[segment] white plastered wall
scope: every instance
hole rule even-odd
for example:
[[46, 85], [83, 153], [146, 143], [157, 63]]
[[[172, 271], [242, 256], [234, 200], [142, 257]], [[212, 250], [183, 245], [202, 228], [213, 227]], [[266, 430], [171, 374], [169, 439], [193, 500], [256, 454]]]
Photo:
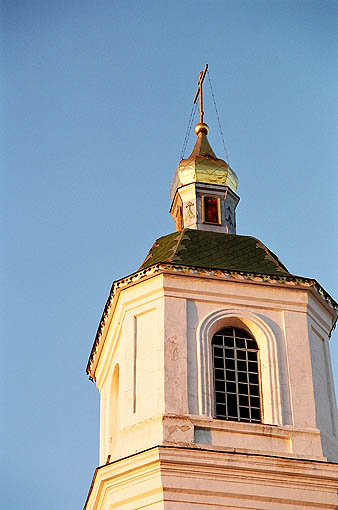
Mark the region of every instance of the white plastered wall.
[[[336, 438], [331, 432], [336, 416], [332, 386], [332, 376], [323, 380], [315, 374], [314, 359], [318, 359], [318, 340], [313, 340], [309, 321], [308, 290], [261, 283], [164, 273], [123, 289], [118, 297], [96, 371], [97, 383], [101, 393], [100, 464], [104, 464], [109, 454], [112, 460], [161, 444], [207, 444], [217, 448], [229, 448], [278, 455], [294, 455], [306, 458], [323, 458], [319, 427], [325, 434], [326, 444], [337, 443]], [[259, 347], [263, 405], [263, 424], [240, 423], [214, 419], [213, 406], [212, 370], [210, 345], [213, 334], [227, 325], [242, 327], [254, 336]], [[117, 363], [119, 367], [119, 408], [116, 441], [112, 441], [112, 378]], [[327, 409], [315, 402], [316, 394], [321, 398], [324, 386], [332, 388], [331, 425], [327, 421]], [[329, 359], [322, 348], [322, 361], [317, 363], [318, 373], [330, 366]]]
[[332, 318], [329, 312], [311, 295], [309, 299], [308, 323], [309, 337], [314, 389], [317, 427], [321, 430], [321, 436], [323, 452], [328, 459], [334, 462], [338, 462], [338, 426], [337, 409], [329, 346], [329, 335], [332, 325]]
[[[189, 413], [198, 431], [198, 442], [216, 446], [246, 447], [277, 454], [281, 452], [312, 458], [322, 458], [322, 450], [316, 410], [308, 324], [308, 289], [303, 289], [243, 282], [190, 277], [165, 276], [165, 294], [173, 298], [186, 299], [185, 307], [187, 318], [187, 386]], [[255, 337], [259, 347], [263, 409], [262, 425], [232, 423], [214, 419], [211, 343], [212, 336], [218, 330], [230, 325], [243, 327]], [[172, 310], [168, 309], [168, 315], [174, 314], [174, 310], [178, 305], [172, 299]]]
[[[106, 336], [96, 371], [97, 385], [100, 391], [100, 465], [105, 464], [109, 455], [111, 461], [147, 448], [162, 442], [162, 428], [161, 417], [164, 411], [163, 361], [164, 357], [163, 336], [164, 332], [163, 317], [164, 313], [162, 275], [158, 277], [125, 289], [120, 294]], [[118, 409], [116, 418], [116, 406], [114, 402], [114, 369], [119, 366], [118, 391]]]
[[[294, 304], [290, 300], [290, 290], [259, 285], [214, 281], [206, 280], [203, 286], [203, 297], [198, 289], [199, 281], [191, 281], [191, 291], [187, 301], [188, 319], [188, 375], [189, 409], [192, 414], [212, 416], [213, 412], [211, 351], [210, 346], [212, 337], [216, 331], [230, 325], [242, 327], [252, 333], [258, 344], [260, 351], [260, 364], [263, 389], [264, 423], [276, 425], [295, 425], [297, 420], [299, 425], [315, 425], [313, 396], [309, 398], [307, 418], [302, 424], [296, 410], [292, 406], [292, 390], [290, 386], [291, 377], [295, 377], [297, 370], [289, 356], [290, 342], [289, 331], [285, 326], [285, 312], [295, 313], [294, 319], [297, 323], [296, 329], [306, 325], [306, 298], [296, 291]], [[309, 352], [303, 349], [303, 366], [311, 371]], [[307, 342], [307, 330], [303, 341]], [[285, 300], [284, 311], [282, 302], [283, 296]], [[311, 388], [311, 382], [308, 378], [307, 383]]]

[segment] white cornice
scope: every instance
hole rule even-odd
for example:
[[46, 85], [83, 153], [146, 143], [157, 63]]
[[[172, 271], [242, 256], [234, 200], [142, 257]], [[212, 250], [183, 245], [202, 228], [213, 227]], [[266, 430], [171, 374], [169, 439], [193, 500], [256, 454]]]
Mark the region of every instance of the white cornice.
[[91, 380], [95, 380], [94, 372], [95, 370], [95, 361], [100, 349], [101, 340], [105, 333], [117, 298], [121, 290], [139, 283], [153, 277], [164, 273], [176, 275], [222, 280], [228, 280], [246, 283], [250, 283], [286, 287], [305, 290], [312, 290], [320, 300], [329, 309], [334, 313], [335, 318], [330, 333], [331, 334], [336, 324], [338, 312], [338, 305], [333, 299], [316, 280], [302, 277], [290, 274], [280, 275], [273, 275], [249, 272], [228, 271], [217, 269], [212, 269], [181, 265], [166, 263], [158, 263], [154, 265], [136, 272], [128, 276], [113, 282], [98, 328], [97, 332], [87, 365], [87, 373]]

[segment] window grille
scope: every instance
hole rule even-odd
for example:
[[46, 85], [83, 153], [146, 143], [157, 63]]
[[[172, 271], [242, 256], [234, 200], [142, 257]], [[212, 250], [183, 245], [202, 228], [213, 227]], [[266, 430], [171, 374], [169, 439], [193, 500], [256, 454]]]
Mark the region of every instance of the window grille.
[[259, 381], [258, 356], [258, 349], [256, 341], [245, 331], [237, 328], [226, 328], [215, 334], [212, 340], [214, 383], [215, 409], [215, 414], [216, 418], [239, 421], [254, 422], [261, 422], [260, 386]]

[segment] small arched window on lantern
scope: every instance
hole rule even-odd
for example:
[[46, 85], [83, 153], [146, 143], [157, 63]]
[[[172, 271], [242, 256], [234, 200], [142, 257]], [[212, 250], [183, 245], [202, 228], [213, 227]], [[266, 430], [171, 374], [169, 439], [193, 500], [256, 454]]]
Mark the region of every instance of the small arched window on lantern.
[[232, 327], [228, 327], [219, 331], [213, 336], [212, 343], [213, 368], [214, 384], [214, 406], [216, 418], [236, 421], [253, 422], [261, 422], [261, 409], [260, 388], [258, 356], [258, 347], [256, 342], [252, 336], [242, 329]]

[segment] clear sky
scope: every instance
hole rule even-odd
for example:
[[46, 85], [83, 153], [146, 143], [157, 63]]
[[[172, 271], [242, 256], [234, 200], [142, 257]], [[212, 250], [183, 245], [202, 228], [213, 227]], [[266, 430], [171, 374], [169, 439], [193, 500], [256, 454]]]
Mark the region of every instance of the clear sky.
[[[94, 384], [88, 381], [84, 371], [98, 324], [112, 281], [137, 270], [155, 239], [176, 229], [169, 215], [169, 186], [180, 156], [199, 71], [208, 63], [231, 166], [239, 177], [238, 233], [259, 237], [296, 274], [316, 278], [333, 297], [338, 298], [337, 265], [338, 254], [337, 201], [337, 90], [338, 9], [336, 1], [270, 0], [175, 1], [83, 0], [2, 0], [1, 5], [1, 101], [4, 120], [1, 124], [2, 218], [2, 402], [2, 507], [7, 510], [75, 510], [83, 506], [98, 459], [99, 394]], [[205, 92], [205, 119], [210, 127], [210, 142], [218, 157], [225, 157], [208, 83]], [[332, 335], [331, 350], [338, 384], [338, 331]], [[191, 133], [188, 153], [196, 136]]]

